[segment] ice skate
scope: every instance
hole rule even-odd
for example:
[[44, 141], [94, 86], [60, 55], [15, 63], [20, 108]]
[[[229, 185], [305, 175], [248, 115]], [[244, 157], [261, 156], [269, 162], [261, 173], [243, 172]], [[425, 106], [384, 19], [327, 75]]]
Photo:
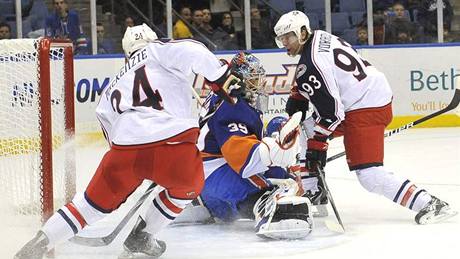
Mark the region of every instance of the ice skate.
[[307, 191], [303, 196], [309, 198], [313, 206], [313, 217], [324, 217], [328, 216], [328, 212], [327, 207], [328, 201], [324, 188], [321, 183], [321, 181], [318, 181], [318, 191], [314, 192], [314, 193], [310, 190]]
[[123, 245], [124, 251], [119, 257], [119, 259], [137, 258], [141, 258], [150, 259], [157, 258], [163, 254], [166, 249], [166, 245], [164, 241], [159, 240], [155, 239], [152, 235], [142, 230], [146, 227], [146, 222], [139, 216], [138, 220], [136, 224], [131, 232], [125, 241]]
[[14, 257], [14, 259], [41, 259], [47, 251], [47, 246], [49, 243], [48, 237], [41, 231], [39, 231], [34, 238], [24, 245], [19, 252], [18, 251]]
[[457, 215], [458, 212], [451, 209], [447, 203], [441, 200], [434, 196], [433, 195], [431, 200], [423, 209], [419, 211], [415, 218], [416, 224], [430, 224], [445, 220], [454, 216]]

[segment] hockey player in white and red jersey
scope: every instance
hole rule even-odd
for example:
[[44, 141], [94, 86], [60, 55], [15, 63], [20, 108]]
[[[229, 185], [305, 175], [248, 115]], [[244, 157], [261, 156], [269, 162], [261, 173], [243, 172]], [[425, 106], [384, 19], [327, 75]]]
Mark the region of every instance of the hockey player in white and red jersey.
[[124, 243], [124, 253], [118, 258], [158, 258], [165, 250], [167, 245], [162, 241], [155, 239], [155, 235], [179, 215], [184, 207], [199, 195], [204, 183], [203, 166], [199, 151], [196, 146], [199, 132], [198, 120], [192, 117], [192, 92], [190, 79], [193, 73], [203, 75], [210, 83], [213, 89], [223, 98], [232, 101], [223, 90], [238, 81], [235, 76], [231, 75], [229, 66], [223, 64], [207, 49], [200, 43], [192, 40], [160, 41], [152, 30], [146, 24], [126, 29], [122, 44], [128, 61], [102, 93], [96, 110], [96, 114], [106, 138], [110, 145], [110, 150], [105, 154], [85, 191], [76, 195], [71, 202], [59, 209], [44, 225], [37, 235], [18, 252], [15, 257], [23, 259], [40, 258], [58, 243], [67, 240], [75, 235], [87, 225], [91, 225], [118, 208], [146, 178], [165, 188], [149, 205], [145, 218], [139, 216], [137, 223]]
[[281, 48], [286, 48], [288, 56], [300, 56], [296, 74], [296, 85], [292, 90], [286, 105], [286, 111], [290, 114], [299, 111], [305, 111], [311, 103], [315, 112], [313, 118], [306, 122], [309, 136], [305, 160], [306, 173], [314, 177], [319, 167], [325, 167], [328, 145], [327, 141], [330, 137], [343, 135], [348, 166], [351, 171], [355, 171], [359, 181], [366, 190], [383, 196], [416, 212], [415, 221], [419, 224], [433, 223], [453, 216], [457, 213], [451, 209], [447, 203], [433, 196], [407, 179], [393, 174], [383, 167], [384, 141], [384, 129], [392, 121], [392, 91], [385, 76], [355, 51], [350, 44], [340, 38], [322, 30], [311, 31], [308, 17], [300, 11], [292, 11], [281, 16], [274, 28], [277, 45]]

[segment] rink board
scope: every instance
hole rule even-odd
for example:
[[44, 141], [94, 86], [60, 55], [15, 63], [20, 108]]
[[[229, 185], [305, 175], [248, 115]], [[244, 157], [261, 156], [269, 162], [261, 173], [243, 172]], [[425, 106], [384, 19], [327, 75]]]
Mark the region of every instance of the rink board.
[[[460, 78], [460, 44], [443, 44], [441, 45], [422, 45], [361, 48], [357, 50], [373, 65], [385, 74], [393, 90], [393, 108], [394, 118], [389, 128], [395, 128], [439, 110], [446, 106], [450, 101]], [[75, 59], [75, 92], [76, 132], [78, 137], [85, 136], [85, 139], [101, 138], [99, 125], [95, 116], [95, 110], [102, 90], [109, 84], [111, 79], [124, 64], [124, 55], [98, 55], [96, 56], [80, 56]], [[283, 50], [255, 50], [255, 55], [262, 61], [267, 73], [265, 89], [270, 95], [268, 109], [264, 115], [265, 123], [275, 116], [285, 115], [284, 110], [290, 88], [295, 84], [295, 70], [298, 59], [287, 56]], [[420, 127], [435, 127], [460, 126], [460, 117], [453, 111], [420, 125]], [[207, 92], [203, 77], [195, 77], [189, 79], [196, 90], [203, 98]], [[219, 58], [229, 59], [236, 53], [228, 51], [216, 53]], [[192, 112], [196, 115], [199, 107], [195, 105]]]
[[[394, 92], [393, 106], [394, 119], [388, 128], [395, 128], [425, 116], [445, 107], [450, 101], [460, 77], [460, 44], [442, 45], [421, 45], [411, 46], [362, 48], [357, 50], [372, 64], [385, 74]], [[99, 126], [94, 113], [101, 91], [108, 85], [113, 75], [117, 73], [124, 62], [124, 57], [119, 55], [78, 56], [75, 61], [76, 127], [78, 137], [83, 136], [87, 139], [101, 138]], [[259, 57], [267, 72], [267, 81], [265, 89], [270, 95], [268, 110], [264, 114], [265, 123], [274, 116], [285, 115], [284, 110], [285, 105], [291, 85], [295, 84], [295, 70], [298, 59], [287, 56], [283, 50], [258, 50], [254, 53]], [[460, 126], [460, 118], [453, 111], [419, 125], [419, 127], [451, 127]], [[190, 78], [197, 92], [204, 96], [208, 93], [202, 77]], [[229, 60], [235, 52], [218, 52], [217, 57]], [[197, 114], [198, 106], [193, 107], [193, 113]]]

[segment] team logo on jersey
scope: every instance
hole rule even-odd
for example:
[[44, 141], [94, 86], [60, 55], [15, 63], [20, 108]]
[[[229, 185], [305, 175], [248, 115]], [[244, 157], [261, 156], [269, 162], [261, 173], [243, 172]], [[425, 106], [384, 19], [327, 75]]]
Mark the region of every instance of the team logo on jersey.
[[299, 65], [298, 66], [296, 72], [296, 77], [297, 79], [301, 77], [303, 75], [304, 75], [307, 70], [307, 68], [305, 64], [301, 64]]

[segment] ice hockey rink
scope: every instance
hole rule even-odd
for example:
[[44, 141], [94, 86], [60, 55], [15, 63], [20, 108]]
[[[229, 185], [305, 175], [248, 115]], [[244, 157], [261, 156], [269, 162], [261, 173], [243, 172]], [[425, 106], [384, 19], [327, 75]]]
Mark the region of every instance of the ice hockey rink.
[[[368, 193], [361, 187], [354, 174], [348, 171], [344, 157], [328, 163], [326, 170], [326, 178], [346, 229], [345, 234], [338, 234], [327, 229], [324, 224], [324, 218], [315, 218], [315, 229], [307, 239], [292, 241], [269, 241], [256, 237], [253, 231], [253, 222], [240, 221], [233, 224], [195, 225], [168, 227], [158, 237], [167, 242], [167, 250], [161, 258], [351, 258], [381, 259], [396, 258], [435, 258], [452, 259], [460, 257], [460, 246], [458, 240], [460, 232], [460, 215], [445, 222], [432, 225], [416, 225], [414, 219], [415, 213], [392, 203], [384, 198]], [[408, 178], [431, 193], [448, 202], [455, 210], [460, 210], [460, 128], [433, 128], [429, 129], [409, 129], [386, 139], [385, 166], [395, 173]], [[26, 241], [32, 237], [37, 229], [25, 216], [6, 216], [4, 211], [2, 218], [0, 258], [12, 258], [14, 254]], [[122, 252], [122, 242], [134, 223], [134, 218], [110, 246], [96, 248], [80, 246], [68, 242], [56, 247], [55, 258], [69, 259], [100, 258], [116, 258]], [[77, 149], [77, 189], [82, 190], [89, 180], [106, 148], [105, 143], [101, 142]], [[131, 207], [149, 183], [142, 186], [119, 210], [94, 226], [90, 226], [79, 235], [94, 236], [104, 236], [109, 233]], [[340, 140], [334, 140], [331, 145], [329, 156], [342, 151]], [[330, 221], [336, 220], [329, 206], [329, 215], [326, 219]]]

